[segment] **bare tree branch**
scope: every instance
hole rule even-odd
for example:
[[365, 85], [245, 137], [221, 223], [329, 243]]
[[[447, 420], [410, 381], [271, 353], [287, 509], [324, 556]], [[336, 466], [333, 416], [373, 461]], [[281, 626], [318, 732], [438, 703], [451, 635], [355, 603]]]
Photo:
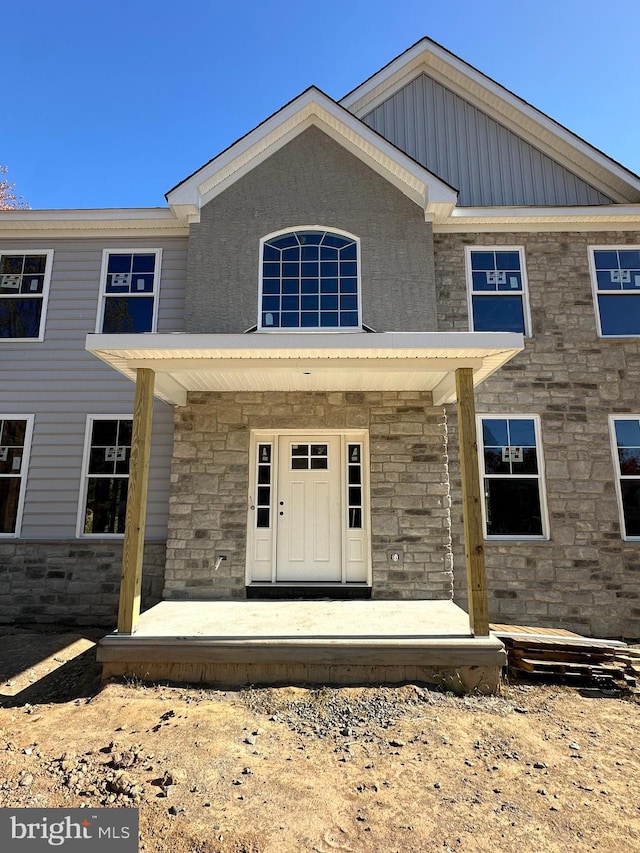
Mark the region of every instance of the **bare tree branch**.
[[22, 197], [15, 194], [14, 189], [15, 184], [5, 181], [1, 176], [7, 174], [9, 167], [0, 165], [0, 210], [21, 209], [30, 209], [30, 206]]

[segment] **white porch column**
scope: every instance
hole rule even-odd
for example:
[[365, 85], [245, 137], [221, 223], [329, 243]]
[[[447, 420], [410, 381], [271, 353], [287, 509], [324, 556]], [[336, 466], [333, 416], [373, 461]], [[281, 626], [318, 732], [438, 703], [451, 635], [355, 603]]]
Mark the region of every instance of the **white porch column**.
[[132, 634], [135, 630], [140, 612], [141, 586], [146, 516], [155, 376], [154, 371], [146, 368], [137, 368], [129, 481], [126, 514], [122, 568], [117, 629], [119, 634]]
[[472, 630], [476, 636], [489, 634], [488, 604], [479, 471], [477, 455], [478, 451], [475, 418], [475, 406], [472, 368], [458, 368], [455, 372], [461, 470], [466, 572], [469, 616]]

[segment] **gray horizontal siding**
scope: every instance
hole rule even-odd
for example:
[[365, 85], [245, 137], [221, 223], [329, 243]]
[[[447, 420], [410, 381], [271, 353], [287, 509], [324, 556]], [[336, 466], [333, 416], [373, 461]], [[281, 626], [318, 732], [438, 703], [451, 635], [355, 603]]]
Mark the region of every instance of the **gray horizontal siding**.
[[505, 127], [433, 79], [423, 73], [376, 108], [363, 119], [368, 125], [435, 174], [459, 190], [459, 204], [469, 206], [514, 205], [587, 205], [613, 203], [611, 199]]
[[[163, 248], [158, 325], [159, 332], [179, 331], [183, 328], [184, 294], [186, 272], [186, 238], [149, 238], [126, 240], [116, 238], [112, 240], [59, 240], [1, 241], [0, 249], [54, 249], [54, 255], [44, 342], [21, 343], [0, 340], [0, 413], [34, 414], [35, 418], [21, 539], [63, 539], [75, 538], [87, 414], [129, 414], [133, 412], [134, 386], [84, 350], [86, 334], [95, 331], [103, 248]], [[155, 405], [146, 535], [148, 539], [162, 540], [166, 538], [170, 471], [173, 437], [173, 410], [168, 406], [158, 401]]]

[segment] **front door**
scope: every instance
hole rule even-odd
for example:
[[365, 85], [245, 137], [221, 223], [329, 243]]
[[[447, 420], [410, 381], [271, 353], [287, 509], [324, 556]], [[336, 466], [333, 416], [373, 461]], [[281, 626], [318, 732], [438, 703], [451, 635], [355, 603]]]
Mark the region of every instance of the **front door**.
[[367, 584], [371, 578], [368, 500], [368, 467], [367, 436], [365, 431], [352, 429], [343, 431], [307, 432], [255, 430], [252, 437], [251, 466], [247, 521], [247, 584]]
[[277, 490], [275, 505], [276, 539], [276, 582], [340, 582], [342, 575], [342, 532], [341, 475], [343, 464], [341, 457], [342, 442], [339, 435], [321, 435], [281, 436], [279, 440]]

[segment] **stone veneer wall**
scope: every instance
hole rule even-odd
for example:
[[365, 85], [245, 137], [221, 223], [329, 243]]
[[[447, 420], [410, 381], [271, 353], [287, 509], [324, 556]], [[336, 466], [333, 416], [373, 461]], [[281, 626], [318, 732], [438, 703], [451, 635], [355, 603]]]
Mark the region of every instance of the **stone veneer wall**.
[[[83, 625], [114, 627], [117, 619], [122, 558], [122, 540], [79, 541], [6, 540], [0, 543], [0, 623], [21, 623]], [[142, 586], [142, 609], [147, 609], [161, 600], [165, 558], [165, 542], [146, 542]]]
[[[640, 638], [640, 542], [624, 542], [621, 537], [608, 423], [609, 414], [640, 413], [640, 342], [636, 340], [602, 340], [597, 335], [588, 259], [588, 245], [640, 244], [640, 233], [558, 233], [451, 235], [436, 234], [435, 241], [440, 331], [468, 329], [464, 245], [513, 245], [525, 247], [533, 334], [524, 352], [478, 389], [475, 402], [478, 413], [540, 414], [550, 527], [550, 542], [486, 542], [490, 618], [494, 621], [566, 628], [601, 636]], [[457, 600], [464, 604], [464, 564], [455, 411], [449, 406], [449, 430], [451, 439], [452, 527]]]
[[[373, 596], [379, 598], [452, 598], [449, 495], [446, 448], [446, 427], [443, 410], [432, 406], [430, 393], [353, 392], [317, 393], [288, 392], [190, 393], [187, 407], [177, 409], [167, 551], [165, 598], [214, 599], [244, 598], [245, 594], [245, 565], [250, 429], [368, 429], [370, 434]], [[221, 552], [230, 557], [214, 572], [215, 558]], [[402, 554], [399, 564], [389, 561], [392, 550]]]

